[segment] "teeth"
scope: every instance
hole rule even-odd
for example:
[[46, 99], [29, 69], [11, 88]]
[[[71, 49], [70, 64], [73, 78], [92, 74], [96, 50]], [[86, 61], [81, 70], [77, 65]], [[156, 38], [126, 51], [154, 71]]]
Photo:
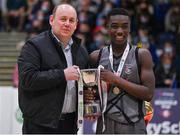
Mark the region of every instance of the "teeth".
[[115, 36], [118, 38], [123, 38], [123, 36]]

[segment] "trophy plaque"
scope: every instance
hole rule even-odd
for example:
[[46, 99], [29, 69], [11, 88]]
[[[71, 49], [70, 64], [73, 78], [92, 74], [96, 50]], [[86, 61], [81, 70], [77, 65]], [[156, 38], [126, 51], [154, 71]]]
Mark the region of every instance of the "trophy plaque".
[[83, 83], [83, 87], [84, 93], [91, 93], [91, 98], [92, 98], [91, 100], [87, 100], [85, 97], [84, 102], [84, 116], [97, 116], [101, 115], [100, 102], [98, 88], [98, 70], [96, 69], [83, 69], [85, 70], [81, 70], [81, 72]]

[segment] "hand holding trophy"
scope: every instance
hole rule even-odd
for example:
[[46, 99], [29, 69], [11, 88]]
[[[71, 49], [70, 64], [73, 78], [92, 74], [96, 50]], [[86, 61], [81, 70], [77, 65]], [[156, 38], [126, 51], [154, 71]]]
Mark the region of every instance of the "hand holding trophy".
[[87, 103], [91, 103], [96, 99], [97, 95], [96, 96], [97, 92], [93, 87], [90, 87], [85, 90], [84, 91], [84, 101]]
[[[98, 102], [94, 104], [94, 101], [97, 101], [98, 99], [97, 93], [98, 94], [96, 89], [92, 88], [94, 87], [90, 87], [85, 90], [84, 91], [84, 103], [85, 105], [84, 110], [85, 114], [84, 112], [84, 118], [88, 120], [93, 121], [98, 120], [96, 119], [100, 116], [100, 112], [99, 114], [97, 109], [101, 109], [99, 107], [99, 100]], [[92, 113], [93, 111], [93, 115]]]

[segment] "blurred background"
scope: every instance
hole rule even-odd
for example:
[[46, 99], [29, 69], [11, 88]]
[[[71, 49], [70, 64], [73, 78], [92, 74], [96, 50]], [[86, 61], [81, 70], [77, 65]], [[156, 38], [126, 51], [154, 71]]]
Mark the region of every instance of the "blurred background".
[[[178, 114], [178, 108], [180, 111], [180, 94], [179, 90], [180, 86], [180, 21], [180, 0], [104, 0], [0, 0], [0, 133], [18, 133], [21, 131], [17, 131], [18, 127], [14, 126], [18, 123], [22, 123], [21, 114], [17, 106], [17, 94], [18, 78], [17, 65], [16, 63], [21, 49], [27, 39], [32, 37], [45, 30], [49, 30], [49, 18], [55, 5], [57, 5], [62, 2], [66, 2], [72, 4], [76, 9], [78, 13], [78, 18], [79, 20], [78, 27], [75, 34], [82, 39], [83, 43], [82, 43], [90, 54], [93, 51], [101, 48], [108, 44], [109, 39], [106, 26], [107, 23], [106, 16], [112, 7], [122, 7], [127, 9], [131, 16], [131, 32], [129, 36], [129, 42], [140, 47], [147, 48], [151, 53], [154, 64], [154, 69], [156, 80], [156, 86], [155, 95], [152, 103], [155, 110], [154, 116], [148, 128], [148, 133], [173, 133], [180, 134], [180, 117]], [[13, 124], [10, 120], [14, 119], [14, 112], [16, 115], [16, 119], [17, 123]], [[168, 130], [164, 130], [165, 127], [170, 129]], [[9, 121], [6, 125], [4, 121]], [[9, 117], [11, 115], [12, 119], [5, 117]], [[12, 112], [12, 114], [6, 112]]]

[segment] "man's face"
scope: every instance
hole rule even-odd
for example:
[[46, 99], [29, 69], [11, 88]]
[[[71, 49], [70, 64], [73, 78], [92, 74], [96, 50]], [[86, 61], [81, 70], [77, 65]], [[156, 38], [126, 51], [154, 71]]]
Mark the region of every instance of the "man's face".
[[50, 24], [54, 33], [57, 37], [61, 39], [66, 38], [70, 38], [74, 32], [77, 26], [77, 16], [76, 12], [71, 6], [67, 5], [62, 5], [58, 7], [54, 16], [50, 16]]
[[116, 44], [121, 45], [126, 43], [127, 41], [128, 35], [130, 31], [130, 21], [128, 16], [122, 15], [113, 15], [115, 16], [111, 16], [109, 22], [109, 32], [111, 39], [112, 44]]

